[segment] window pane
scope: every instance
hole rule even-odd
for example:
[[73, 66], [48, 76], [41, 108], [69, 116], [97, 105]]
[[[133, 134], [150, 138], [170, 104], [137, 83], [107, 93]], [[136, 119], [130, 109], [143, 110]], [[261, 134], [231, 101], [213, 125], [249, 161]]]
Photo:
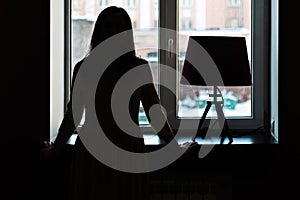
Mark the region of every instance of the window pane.
[[[71, 61], [72, 67], [88, 53], [90, 40], [95, 20], [100, 12], [106, 7], [112, 5], [123, 7], [128, 13], [131, 18], [133, 28], [136, 52], [136, 55], [149, 61], [157, 91], [158, 89], [157, 83], [158, 79], [158, 29], [157, 30], [159, 19], [158, 12], [158, 0], [72, 0], [72, 14], [71, 18], [72, 26], [72, 52]], [[140, 124], [149, 125], [143, 109], [141, 105], [140, 110]]]
[[[204, 0], [192, 0], [188, 1], [184, 0], [179, 0], [178, 18], [179, 24], [179, 42], [178, 65], [178, 69], [181, 75], [182, 66], [185, 56], [188, 40], [190, 35], [209, 36], [245, 36], [247, 45], [249, 61], [251, 67], [251, 0], [212, 0], [208, 1]], [[212, 94], [212, 88], [208, 87], [194, 86], [192, 88], [184, 85], [178, 85], [178, 90], [179, 94], [178, 101], [178, 118], [195, 118], [201, 117], [206, 106], [206, 100], [210, 99], [209, 94]], [[252, 89], [251, 85], [246, 87], [222, 87], [220, 89], [224, 98], [224, 113], [227, 118], [248, 118], [253, 116], [252, 111]], [[208, 114], [208, 117], [216, 117], [216, 112], [213, 105]]]

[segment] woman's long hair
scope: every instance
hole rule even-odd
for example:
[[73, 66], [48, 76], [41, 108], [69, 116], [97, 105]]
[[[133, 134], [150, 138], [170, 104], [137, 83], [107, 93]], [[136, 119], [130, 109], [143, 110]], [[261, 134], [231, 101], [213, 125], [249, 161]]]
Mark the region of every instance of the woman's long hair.
[[[90, 43], [90, 51], [91, 51], [98, 45], [105, 40], [114, 35], [120, 33], [124, 31], [126, 31], [130, 34], [128, 38], [126, 38], [128, 43], [128, 46], [131, 47], [132, 51], [127, 53], [126, 55], [133, 56], [135, 56], [134, 43], [132, 27], [132, 23], [130, 18], [127, 12], [123, 8], [114, 6], [111, 6], [106, 8], [99, 14], [95, 23]], [[126, 26], [120, 28], [117, 33], [113, 33], [110, 35], [106, 33], [109, 31], [105, 30], [104, 21], [112, 15], [114, 14], [119, 14], [120, 18], [125, 24], [124, 25]]]

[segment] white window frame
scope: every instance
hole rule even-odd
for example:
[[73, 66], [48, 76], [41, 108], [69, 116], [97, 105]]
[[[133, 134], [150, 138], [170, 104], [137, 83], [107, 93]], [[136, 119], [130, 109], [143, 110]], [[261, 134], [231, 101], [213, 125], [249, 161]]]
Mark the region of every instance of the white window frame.
[[[271, 50], [269, 41], [270, 39], [268, 28], [271, 22], [271, 20], [267, 12], [270, 7], [270, 0], [252, 0], [252, 49], [253, 84], [252, 91], [252, 108], [253, 118], [227, 119], [230, 129], [238, 131], [247, 131], [266, 126], [266, 127], [270, 126], [270, 83], [269, 85], [270, 77], [270, 64], [269, 55]], [[178, 6], [178, 1], [174, 0], [161, 1], [161, 8], [160, 13], [164, 20], [161, 20], [162, 27], [165, 27], [170, 29], [177, 30], [178, 20], [178, 16], [176, 16], [176, 6]], [[167, 94], [164, 94], [162, 87], [161, 90], [161, 99], [168, 112], [169, 110], [168, 116], [173, 127], [177, 127], [181, 120], [187, 120], [194, 124], [198, 119], [178, 119], [174, 114], [174, 108], [176, 108], [176, 100]], [[174, 58], [170, 58], [167, 56], [161, 55], [161, 63], [170, 66], [176, 66], [177, 62]], [[176, 84], [176, 73], [172, 76], [165, 74], [162, 71], [160, 77], [163, 78], [173, 79], [174, 84]], [[172, 35], [168, 36], [164, 36], [163, 40], [166, 41], [172, 39], [176, 45], [177, 35]], [[187, 132], [194, 131], [192, 130], [187, 130]], [[168, 42], [166, 42], [160, 44], [163, 45]], [[169, 11], [174, 9], [174, 12]], [[167, 50], [167, 47], [163, 48]]]
[[66, 56], [65, 55], [65, 25], [64, 21], [65, 15], [65, 5], [64, 1], [58, 0], [51, 0], [50, 3], [50, 65], [50, 141], [54, 141], [57, 135], [60, 124], [63, 118], [65, 108], [64, 99], [66, 95], [65, 84], [65, 70], [64, 72]]
[[[258, 85], [263, 87], [254, 87], [253, 92], [253, 111], [254, 119], [240, 119], [228, 120], [229, 127], [233, 129], [239, 129], [252, 130], [263, 125], [269, 125], [270, 121], [274, 122], [275, 128], [272, 133], [275, 138], [278, 138], [278, 82], [270, 80], [269, 73], [273, 77], [278, 77], [278, 0], [253, 0], [253, 13], [254, 17], [252, 23], [253, 45], [252, 51], [254, 66], [261, 66], [255, 67], [253, 77], [254, 85]], [[51, 0], [51, 45], [50, 55], [51, 59], [50, 67], [51, 65], [50, 111], [51, 117], [50, 122], [51, 126], [50, 135], [51, 140], [55, 139], [59, 126], [63, 117], [66, 103], [68, 99], [71, 73], [70, 66], [70, 51], [65, 52], [64, 50], [70, 49], [70, 43], [67, 41], [70, 37], [70, 31], [66, 29], [70, 18], [66, 18], [70, 13], [67, 12], [66, 6], [70, 8], [69, 0], [65, 2], [60, 0]], [[179, 3], [175, 0], [165, 0], [160, 2], [160, 26], [166, 28], [176, 30], [177, 22], [176, 10]], [[174, 110], [176, 107], [176, 101], [170, 100], [170, 96], [160, 87], [160, 95], [163, 106], [168, 110]], [[267, 15], [266, 11], [268, 6], [272, 5], [272, 20], [270, 19], [272, 34], [270, 37], [265, 31], [270, 24], [265, 24]], [[169, 66], [176, 66], [176, 60], [168, 58], [164, 52], [160, 52], [160, 62]], [[176, 124], [182, 119], [177, 119], [173, 112], [168, 112], [168, 117], [172, 127], [176, 127]], [[165, 45], [164, 41], [172, 38], [176, 45], [177, 35], [172, 35], [164, 36], [160, 35], [160, 46]], [[170, 74], [166, 75], [161, 71], [160, 76], [161, 79], [170, 78]], [[176, 74], [173, 79], [176, 86]], [[270, 107], [270, 96], [272, 97], [272, 103]], [[191, 122], [198, 119], [189, 119]], [[265, 8], [263, 11], [259, 8]]]
[[272, 15], [271, 24], [271, 76], [271, 107], [271, 111], [270, 115], [271, 121], [271, 133], [273, 137], [278, 144], [279, 140], [279, 127], [278, 120], [279, 122], [278, 107], [279, 106], [278, 99], [278, 85], [279, 87], [278, 79], [279, 59], [278, 61], [279, 53], [278, 47], [279, 43], [279, 23], [278, 25], [279, 19], [279, 0], [271, 0], [271, 11], [272, 9], [271, 17]]

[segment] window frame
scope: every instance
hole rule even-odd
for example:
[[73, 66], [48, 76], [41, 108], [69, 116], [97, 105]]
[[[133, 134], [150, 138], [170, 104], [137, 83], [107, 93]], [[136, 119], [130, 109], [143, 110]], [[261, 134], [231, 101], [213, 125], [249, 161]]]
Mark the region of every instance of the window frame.
[[[271, 22], [277, 29], [273, 29], [278, 31], [278, 16], [271, 12], [271, 3], [278, 5], [278, 0], [253, 0], [252, 16], [254, 16], [252, 23], [252, 42], [254, 46], [252, 50], [253, 61], [255, 66], [263, 66], [258, 69], [254, 68], [253, 83], [264, 87], [254, 87], [252, 91], [254, 110], [253, 115], [254, 119], [240, 119], [228, 120], [229, 128], [241, 131], [249, 131], [261, 126], [269, 126], [271, 122], [270, 117], [273, 121], [278, 119], [278, 101], [274, 102], [271, 109], [270, 100], [270, 96], [278, 98], [277, 86], [271, 86], [270, 79], [270, 75], [272, 70], [272, 76], [278, 76], [278, 51], [271, 49], [271, 45], [278, 45], [278, 33], [274, 36], [277, 40], [271, 41]], [[53, 0], [51, 3], [51, 56], [51, 100], [50, 104], [51, 122], [50, 138], [54, 139], [57, 133], [57, 129], [65, 111], [70, 91], [71, 71], [71, 29], [70, 25], [71, 15], [71, 0], [64, 1], [64, 4], [59, 0]], [[164, 1], [159, 1], [159, 18], [160, 16], [159, 27], [177, 30], [178, 22], [177, 8], [179, 2], [175, 0], [166, 0]], [[160, 96], [162, 104], [166, 109], [171, 126], [175, 130], [181, 120], [188, 120], [186, 119], [177, 119], [176, 113], [172, 112], [177, 105], [176, 100], [168, 95], [164, 88], [160, 87]], [[164, 64], [175, 67], [178, 59], [169, 59], [164, 51], [160, 50], [159, 55], [160, 64]], [[162, 46], [167, 44], [162, 42], [172, 38], [177, 45], [177, 35], [159, 35], [159, 45], [163, 50]], [[60, 93], [55, 97], [54, 88], [57, 89], [59, 84], [65, 91]], [[159, 75], [160, 79], [171, 78], [165, 74], [161, 71]], [[60, 51], [56, 51], [59, 49], [64, 49], [63, 59]], [[173, 79], [176, 86], [176, 74]], [[192, 122], [200, 119], [188, 119]], [[257, 96], [263, 97], [259, 102]], [[276, 123], [276, 130], [278, 130], [278, 123]], [[276, 136], [278, 140], [278, 131], [276, 131]], [[270, 66], [271, 58], [273, 64]], [[278, 6], [273, 6], [278, 10]], [[273, 17], [271, 21], [271, 13]], [[146, 131], [150, 129], [144, 128]], [[59, 26], [56, 25], [59, 21]], [[275, 17], [277, 20], [273, 20]], [[192, 131], [187, 129], [186, 131]]]
[[[252, 42], [252, 62], [251, 71], [253, 72], [252, 79], [253, 83], [252, 92], [252, 111], [253, 115], [252, 118], [227, 119], [228, 124], [230, 129], [238, 132], [242, 132], [252, 130], [263, 127], [267, 131], [269, 130], [270, 122], [270, 53], [270, 32], [271, 14], [270, 12], [271, 0], [252, 0], [252, 14], [251, 32]], [[161, 2], [161, 9], [160, 13], [163, 17], [162, 23], [162, 27], [178, 31], [179, 19], [178, 15], [179, 1], [173, 0], [168, 0]], [[182, 120], [188, 120], [192, 124], [197, 123], [200, 118], [188, 119], [180, 119], [174, 116], [174, 110], [177, 106], [176, 100], [161, 87], [160, 89], [161, 93], [161, 100], [168, 113], [168, 118], [174, 130], [176, 130]], [[175, 69], [177, 62], [177, 56], [169, 59], [165, 52], [161, 50], [161, 63], [173, 67]], [[176, 45], [176, 49], [178, 49], [178, 35], [171, 35], [167, 36], [163, 36], [163, 41], [173, 40]], [[171, 74], [165, 75], [161, 70], [161, 78], [167, 78], [177, 85], [176, 74], [170, 75]], [[189, 132], [194, 130], [187, 129], [188, 130], [183, 130]], [[164, 46], [166, 42], [159, 44]], [[177, 10], [175, 12], [169, 11], [171, 10]], [[167, 49], [167, 47], [163, 47], [163, 49]]]

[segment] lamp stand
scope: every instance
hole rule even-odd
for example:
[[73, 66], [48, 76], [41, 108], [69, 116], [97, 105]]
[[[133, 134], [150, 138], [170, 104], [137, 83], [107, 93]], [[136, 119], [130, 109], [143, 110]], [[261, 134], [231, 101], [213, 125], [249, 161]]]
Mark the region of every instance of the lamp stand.
[[[222, 129], [221, 135], [221, 139], [220, 143], [223, 144], [224, 141], [227, 136], [229, 140], [229, 143], [227, 144], [231, 144], [233, 142], [233, 138], [231, 134], [229, 132], [229, 127], [226, 119], [221, 105], [224, 104], [224, 101], [221, 93], [220, 90], [218, 95], [218, 90], [219, 90], [217, 86], [213, 86], [213, 94], [209, 94], [210, 97], [213, 97], [213, 101], [207, 101], [207, 104], [204, 112], [199, 124], [196, 136], [193, 139], [194, 142], [195, 140], [197, 135], [201, 130], [203, 124], [205, 120], [209, 110], [211, 108], [212, 104], [214, 104], [216, 109], [218, 119], [224, 119], [224, 125]], [[218, 101], [217, 97], [222, 97], [222, 101]]]

